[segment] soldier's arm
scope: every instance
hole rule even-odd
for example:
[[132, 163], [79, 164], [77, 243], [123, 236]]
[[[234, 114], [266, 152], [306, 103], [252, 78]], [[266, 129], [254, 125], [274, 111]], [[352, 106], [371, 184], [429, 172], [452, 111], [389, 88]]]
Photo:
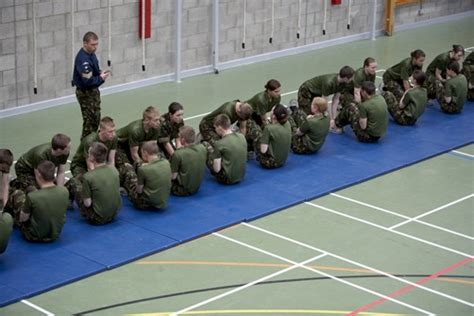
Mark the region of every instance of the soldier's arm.
[[81, 59], [77, 59], [75, 65], [76, 70], [80, 75], [80, 79], [82, 83], [83, 86], [88, 87], [96, 87], [101, 85], [109, 75], [108, 73], [102, 73], [98, 76], [94, 76], [93, 73], [92, 68], [89, 62], [89, 60]]
[[246, 127], [247, 123], [247, 120], [243, 121], [239, 121], [239, 125], [240, 131], [242, 135], [246, 136], [247, 128], [246, 129], [247, 125]]
[[399, 108], [402, 109], [406, 106], [404, 102], [405, 97], [407, 93], [410, 90], [406, 90], [403, 95], [401, 99], [400, 100], [399, 104]]
[[265, 154], [268, 150], [269, 145], [267, 144], [262, 144], [264, 143], [260, 144], [260, 150], [262, 154]]
[[408, 80], [403, 80], [403, 86], [405, 91], [409, 90], [411, 87], [411, 86]]
[[174, 150], [171, 144], [169, 143], [171, 142], [166, 142], [164, 146], [169, 156], [172, 156], [174, 152]]
[[111, 166], [115, 166], [115, 158], [116, 150], [114, 149], [112, 150], [110, 150], [109, 153], [108, 158], [107, 165]]
[[92, 199], [90, 198], [87, 198], [83, 199], [83, 202], [86, 207], [90, 207], [92, 204]]
[[215, 173], [216, 171], [216, 173], [220, 172], [221, 168], [221, 166], [222, 158], [218, 158], [213, 160], [213, 169]]
[[361, 97], [360, 93], [361, 89], [359, 88], [354, 88], [354, 98], [356, 103], [360, 103], [361, 101]]
[[141, 159], [138, 152], [139, 150], [139, 146], [132, 146], [134, 147], [130, 147], [130, 153], [132, 158], [134, 162], [140, 162], [141, 160]]
[[175, 180], [177, 178], [178, 174], [178, 172], [172, 172], [171, 176], [172, 180]]
[[65, 165], [63, 164], [61, 165], [59, 165], [57, 169], [56, 184], [59, 186], [64, 186], [65, 178]]
[[362, 130], [365, 130], [367, 127], [367, 118], [360, 118], [359, 120], [359, 124]]
[[2, 173], [2, 177], [0, 185], [1, 185], [1, 189], [0, 194], [1, 192], [1, 197], [3, 205], [1, 206], [5, 206], [8, 200], [9, 188], [9, 173]]

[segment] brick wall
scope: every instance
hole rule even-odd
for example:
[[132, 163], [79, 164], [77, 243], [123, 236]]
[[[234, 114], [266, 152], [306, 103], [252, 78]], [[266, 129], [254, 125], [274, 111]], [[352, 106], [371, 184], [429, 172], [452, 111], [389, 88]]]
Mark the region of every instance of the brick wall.
[[[0, 0], [0, 110], [70, 95], [74, 93], [70, 83], [73, 57], [82, 44], [82, 35], [89, 30], [96, 32], [100, 38], [98, 55], [102, 68], [107, 67], [108, 51], [108, 0], [76, 0], [74, 33], [71, 28], [71, 0]], [[243, 0], [220, 0], [219, 62], [225, 62], [247, 57], [315, 43], [327, 40], [371, 31], [372, 0], [352, 0], [351, 29], [347, 29], [348, 0], [343, 0], [342, 5], [331, 7], [327, 15], [326, 35], [322, 35], [323, 0], [302, 0], [300, 39], [296, 39], [298, 7], [298, 0], [275, 0], [275, 14], [273, 44], [268, 42], [271, 30], [271, 0], [247, 0], [246, 49], [241, 48], [243, 33]], [[113, 75], [104, 86], [110, 86], [173, 73], [175, 66], [175, 0], [152, 0], [152, 37], [146, 41], [146, 72], [141, 71], [142, 59], [141, 43], [138, 37], [138, 0], [110, 0], [112, 8], [111, 22], [112, 48], [111, 55]], [[182, 0], [182, 71], [212, 64], [212, 0]], [[396, 25], [407, 24], [446, 15], [474, 10], [474, 0], [433, 0], [424, 2], [424, 15], [418, 16], [418, 5], [406, 5], [397, 10]], [[33, 1], [35, 5], [37, 32], [37, 51], [38, 95], [33, 94]], [[379, 0], [377, 28], [382, 28], [382, 18], [385, 0]], [[74, 50], [72, 50], [72, 34], [74, 34]]]

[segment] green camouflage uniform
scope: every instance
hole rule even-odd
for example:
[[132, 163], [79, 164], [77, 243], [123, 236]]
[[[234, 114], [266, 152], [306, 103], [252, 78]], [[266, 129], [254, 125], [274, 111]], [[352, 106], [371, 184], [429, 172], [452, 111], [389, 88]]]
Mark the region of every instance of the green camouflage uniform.
[[403, 95], [404, 91], [403, 81], [408, 81], [414, 70], [419, 68], [412, 64], [412, 58], [408, 57], [396, 65], [386, 70], [383, 76], [384, 91], [388, 91], [392, 92], [399, 102]]
[[[371, 98], [357, 105], [352, 104], [347, 107], [343, 108], [336, 118], [335, 123], [337, 127], [341, 128], [346, 125], [350, 124], [357, 138], [361, 142], [367, 142], [365, 143], [377, 142], [386, 132], [388, 124], [388, 115], [387, 106], [382, 96], [376, 95]], [[367, 118], [367, 125], [366, 129], [362, 129], [359, 123], [360, 118]]]
[[[317, 152], [321, 148], [324, 143], [329, 130], [329, 119], [327, 113], [321, 114], [308, 119], [306, 114], [303, 110], [298, 110], [293, 113], [289, 120], [290, 124], [292, 124], [292, 137], [291, 148], [294, 153], [301, 154], [308, 154]], [[299, 127], [303, 135], [300, 136], [296, 135], [296, 131]]]
[[173, 123], [171, 119], [171, 113], [166, 113], [161, 116], [160, 132], [157, 140], [160, 148], [164, 154], [167, 159], [170, 159], [170, 157], [164, 146], [166, 143], [170, 143], [174, 150], [176, 149], [176, 140], [178, 137], [179, 129], [184, 126], [184, 122], [177, 123]]
[[193, 194], [198, 191], [204, 177], [207, 157], [207, 151], [203, 144], [195, 144], [179, 148], [176, 150], [170, 160], [171, 169], [172, 173], [177, 173], [176, 179], [172, 181], [172, 186], [171, 191], [174, 195], [185, 196]]
[[[247, 146], [246, 141], [242, 134], [238, 133], [231, 133], [216, 141], [213, 147], [209, 151], [207, 165], [212, 175], [215, 176], [217, 181], [224, 184], [234, 184], [240, 182], [245, 176], [247, 156], [246, 150]], [[213, 160], [221, 158], [221, 169], [218, 173], [214, 172], [213, 165]]]
[[437, 56], [429, 65], [426, 70], [426, 75], [427, 77], [424, 86], [426, 87], [429, 99], [433, 99], [436, 98], [437, 85], [439, 81], [436, 77], [436, 69], [441, 70], [441, 76], [446, 79], [446, 67], [449, 61], [450, 61], [449, 52], [445, 52]]
[[12, 181], [11, 185], [17, 189], [26, 190], [28, 187], [30, 191], [31, 190], [37, 187], [34, 170], [41, 162], [46, 160], [52, 162], [57, 167], [66, 164], [69, 155], [53, 156], [52, 151], [51, 143], [46, 143], [34, 147], [20, 157], [15, 165], [15, 171], [17, 178]]
[[12, 216], [8, 213], [7, 212], [3, 212], [3, 202], [4, 201], [0, 200], [0, 254], [4, 252], [7, 248], [10, 236], [12, 232], [13, 228], [13, 220]]
[[97, 131], [100, 123], [101, 115], [101, 110], [100, 106], [101, 102], [100, 96], [100, 92], [98, 88], [94, 88], [86, 90], [76, 89], [76, 96], [80, 106], [83, 119], [83, 125], [82, 129], [81, 140], [88, 135], [93, 132]]
[[290, 122], [285, 122], [283, 125], [277, 122], [265, 126], [260, 143], [269, 145], [268, 146], [267, 152], [262, 154], [260, 150], [257, 151], [257, 159], [264, 168], [277, 168], [283, 166], [287, 159], [291, 145], [291, 126]]
[[375, 83], [376, 75], [366, 74], [363, 66], [355, 71], [353, 79], [349, 84], [345, 84], [342, 93], [340, 97], [340, 101], [341, 107], [347, 106], [354, 102], [355, 102], [354, 95], [354, 89], [356, 88], [361, 89], [363, 82], [368, 81]]
[[[222, 114], [226, 114], [230, 118], [231, 124], [237, 123], [237, 128], [239, 118], [236, 112], [235, 107], [236, 102], [240, 102], [236, 100], [237, 101], [231, 101], [224, 104], [217, 109], [212, 112], [204, 117], [201, 121], [199, 127], [200, 132], [202, 141], [206, 141], [213, 146], [221, 137], [215, 132], [214, 125], [214, 120], [217, 115]], [[245, 137], [248, 145], [248, 151], [255, 151], [254, 146], [259, 140], [262, 134], [261, 128], [257, 125], [255, 121], [249, 118], [246, 122], [246, 133]]]
[[315, 97], [328, 96], [334, 94], [338, 92], [343, 92], [345, 85], [338, 83], [338, 74], [328, 74], [324, 75], [318, 76], [304, 82], [298, 89], [298, 107], [302, 110], [307, 114], [311, 114], [311, 104], [314, 98]]
[[271, 111], [274, 106], [278, 105], [281, 101], [281, 97], [279, 96], [271, 100], [270, 97], [266, 91], [264, 91], [257, 94], [250, 99], [246, 103], [250, 104], [253, 110], [252, 119], [262, 128], [267, 122], [262, 122], [261, 116], [262, 116]]
[[465, 59], [463, 63], [463, 67], [461, 72], [466, 78], [468, 82], [468, 84], [470, 84], [472, 88], [468, 89], [467, 99], [470, 101], [474, 101], [474, 52], [471, 52]]
[[417, 119], [421, 116], [425, 109], [427, 102], [427, 94], [426, 89], [420, 87], [416, 87], [411, 89], [406, 93], [404, 99], [403, 97], [404, 108], [400, 108], [400, 106], [395, 97], [391, 92], [387, 91], [382, 94], [387, 104], [388, 110], [395, 122], [401, 125], [412, 125], [416, 123]]
[[[467, 95], [468, 85], [467, 80], [464, 75], [460, 74], [454, 77], [449, 79], [443, 84], [439, 83], [437, 91], [437, 98], [440, 104], [440, 107], [443, 112], [450, 114], [454, 114], [459, 113], [462, 111]], [[451, 97], [451, 102], [449, 103], [445, 102], [445, 97]]]

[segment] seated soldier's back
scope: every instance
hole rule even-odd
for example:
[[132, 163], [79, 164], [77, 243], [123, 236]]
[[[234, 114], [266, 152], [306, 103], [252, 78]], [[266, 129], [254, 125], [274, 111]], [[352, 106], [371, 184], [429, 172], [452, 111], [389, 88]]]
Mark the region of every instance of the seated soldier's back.
[[93, 170], [88, 172], [84, 175], [83, 192], [84, 198], [92, 198], [92, 205], [94, 212], [104, 218], [109, 218], [115, 215], [118, 210], [121, 206], [121, 199], [119, 191], [119, 175], [117, 170], [113, 167], [102, 165]]
[[232, 133], [227, 135], [226, 135], [216, 143], [215, 149], [219, 152], [222, 159], [221, 166], [224, 170], [228, 178], [230, 183], [236, 183], [242, 180], [245, 174], [247, 157], [247, 143], [245, 137], [240, 133]]
[[143, 184], [144, 186], [143, 192], [145, 195], [148, 203], [155, 208], [163, 208], [167, 206], [167, 202], [170, 194], [171, 184], [171, 169], [168, 160], [160, 158], [138, 168], [137, 176], [138, 174], [138, 184]]

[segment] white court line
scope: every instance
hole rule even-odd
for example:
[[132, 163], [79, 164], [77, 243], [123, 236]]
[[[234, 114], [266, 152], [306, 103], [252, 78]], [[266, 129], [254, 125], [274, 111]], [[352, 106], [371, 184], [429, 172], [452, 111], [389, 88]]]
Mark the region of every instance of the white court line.
[[[276, 255], [271, 254], [274, 257], [278, 257], [287, 262], [290, 262], [294, 265], [266, 276], [248, 283], [244, 285], [223, 293], [201, 302], [183, 309], [177, 312], [170, 314], [173, 316], [181, 314], [215, 301], [227, 296], [245, 289], [259, 283], [275, 277], [279, 275], [300, 267], [304, 267], [303, 265], [309, 263], [327, 255], [325, 254], [321, 254], [317, 256], [304, 261], [300, 263], [294, 262]], [[217, 233], [213, 233], [213, 235], [238, 243], [245, 246], [245, 244], [233, 240]], [[268, 254], [270, 253], [252, 246], [247, 245], [252, 249]]]
[[[377, 292], [355, 284], [350, 282], [343, 279], [338, 278], [332, 275], [310, 267], [305, 266], [303, 263], [299, 264], [289, 259], [273, 254], [261, 249], [242, 242], [220, 234], [215, 233], [213, 234], [217, 236], [238, 244], [251, 249], [268, 254], [273, 257], [277, 257], [289, 263], [297, 265], [302, 268], [315, 273], [322, 275], [338, 282], [343, 283], [350, 286], [371, 294], [391, 301], [398, 304], [418, 311], [424, 313], [428, 315], [434, 315], [432, 313], [408, 304], [389, 297]], [[327, 256], [329, 254], [322, 251], [324, 253], [318, 257]]]
[[383, 77], [381, 76], [376, 76], [376, 78], [383, 79]]
[[399, 217], [414, 221], [420, 224], [421, 224], [455, 235], [462, 237], [467, 239], [474, 240], [474, 237], [457, 232], [443, 227], [426, 222], [403, 215], [383, 208], [379, 207], [363, 202], [344, 196], [334, 193], [330, 193], [331, 196], [333, 196], [361, 205], [386, 213]]
[[417, 220], [421, 218], [434, 213], [438, 211], [446, 208], [453, 205], [470, 198], [474, 196], [474, 194], [471, 194], [469, 195], [454, 201], [441, 206], [437, 208], [430, 211], [426, 212], [411, 219], [392, 226], [388, 229], [392, 230], [412, 221]]
[[462, 155], [472, 158], [474, 158], [474, 155], [459, 151], [455, 150], [452, 150], [452, 152]]
[[21, 300], [21, 302], [39, 311], [48, 316], [53, 316], [56, 315], [52, 313], [32, 303], [26, 300]]
[[326, 253], [327, 255], [348, 263], [365, 269], [398, 281], [427, 291], [432, 293], [455, 301], [469, 306], [474, 307], [474, 304], [465, 301], [447, 294], [437, 291], [407, 280], [377, 269], [338, 255], [332, 253], [327, 251], [304, 243], [290, 238], [267, 230], [253, 225], [248, 223], [242, 222], [241, 224], [248, 227], [262, 232], [267, 234], [287, 241], [301, 246], [315, 251]]
[[280, 95], [280, 96], [284, 97], [282, 96], [285, 96], [297, 93], [298, 91], [299, 90], [295, 90], [293, 91], [287, 92]]
[[348, 218], [377, 228], [412, 239], [432, 246], [438, 248], [469, 258], [474, 258], [474, 256], [454, 249], [440, 245], [436, 243], [419, 238], [411, 235], [394, 230], [385, 227], [381, 225], [376, 224], [372, 222], [361, 219], [347, 214], [330, 209], [310, 202], [303, 202], [306, 204], [323, 210], [340, 216]]

